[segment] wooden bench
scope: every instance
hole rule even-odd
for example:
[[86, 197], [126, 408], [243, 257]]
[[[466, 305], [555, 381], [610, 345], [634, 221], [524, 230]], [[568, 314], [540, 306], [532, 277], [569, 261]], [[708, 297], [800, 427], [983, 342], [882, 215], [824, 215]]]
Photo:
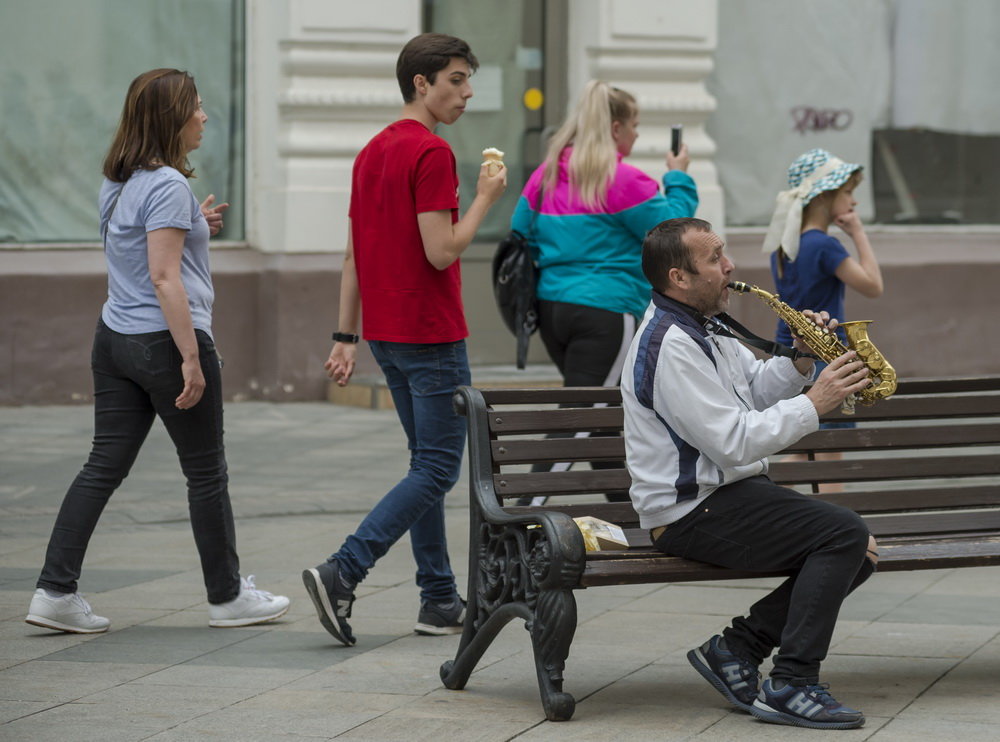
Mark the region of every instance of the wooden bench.
[[[605, 503], [603, 493], [626, 492], [631, 482], [624, 465], [621, 398], [618, 388], [480, 389], [462, 386], [456, 393], [456, 407], [468, 420], [471, 534], [467, 617], [457, 656], [440, 668], [445, 687], [462, 690], [480, 658], [503, 626], [513, 618], [524, 618], [531, 636], [542, 703], [548, 720], [569, 720], [576, 700], [562, 689], [563, 671], [577, 623], [574, 590], [605, 585], [697, 581], [767, 576], [666, 556], [654, 549], [629, 503]], [[807, 454], [808, 460], [783, 462], [772, 456], [769, 476], [779, 483], [817, 494], [821, 483], [843, 483], [843, 493], [814, 495], [850, 507], [863, 516], [880, 545], [879, 572], [1000, 564], [1000, 376], [901, 382], [895, 396], [874, 406], [856, 408], [857, 428], [824, 430], [808, 435], [784, 453]], [[591, 515], [623, 526], [630, 546], [624, 551], [585, 552], [583, 537], [571, 517]], [[573, 470], [530, 473], [530, 465], [572, 461]], [[543, 506], [517, 506], [517, 497], [548, 495]], [[843, 451], [843, 461], [815, 460], [818, 453]], [[619, 468], [592, 470], [582, 463], [617, 462]], [[575, 437], [541, 438], [550, 432]], [[836, 412], [824, 420], [845, 420]]]

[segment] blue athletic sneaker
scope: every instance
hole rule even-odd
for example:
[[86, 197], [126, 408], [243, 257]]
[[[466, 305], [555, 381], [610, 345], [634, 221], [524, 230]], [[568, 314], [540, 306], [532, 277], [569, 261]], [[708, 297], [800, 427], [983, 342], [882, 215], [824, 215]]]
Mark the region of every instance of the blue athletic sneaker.
[[760, 674], [757, 667], [750, 662], [739, 657], [727, 649], [720, 647], [721, 635], [715, 635], [700, 647], [687, 652], [687, 659], [694, 668], [733, 705], [742, 710], [749, 711], [759, 691]]
[[862, 712], [847, 707], [836, 701], [828, 691], [829, 684], [824, 683], [805, 686], [795, 686], [777, 681], [782, 687], [775, 689], [775, 680], [768, 678], [762, 685], [760, 694], [749, 709], [751, 714], [766, 722], [818, 729], [851, 729], [863, 726], [866, 720]]

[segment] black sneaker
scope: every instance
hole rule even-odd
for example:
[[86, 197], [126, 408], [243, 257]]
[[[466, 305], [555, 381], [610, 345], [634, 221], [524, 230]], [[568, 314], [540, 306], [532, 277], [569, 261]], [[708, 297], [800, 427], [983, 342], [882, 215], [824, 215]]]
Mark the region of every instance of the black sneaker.
[[355, 596], [353, 591], [354, 585], [345, 582], [341, 576], [338, 561], [331, 560], [311, 569], [303, 570], [302, 577], [305, 587], [316, 609], [320, 622], [328, 632], [346, 646], [354, 645], [356, 640], [346, 619], [350, 617]]
[[716, 634], [701, 646], [688, 652], [687, 658], [691, 665], [707, 680], [733, 705], [742, 710], [749, 712], [759, 692], [760, 674], [756, 666], [720, 646], [721, 636]]
[[828, 691], [829, 685], [825, 683], [805, 686], [794, 686], [769, 678], [763, 682], [759, 696], [750, 708], [750, 713], [766, 722], [818, 729], [852, 729], [864, 726], [865, 718], [862, 712], [847, 707], [836, 701]]
[[464, 627], [466, 602], [457, 597], [450, 602], [442, 603], [422, 602], [417, 624], [414, 629], [416, 633], [424, 635], [447, 635], [461, 633]]

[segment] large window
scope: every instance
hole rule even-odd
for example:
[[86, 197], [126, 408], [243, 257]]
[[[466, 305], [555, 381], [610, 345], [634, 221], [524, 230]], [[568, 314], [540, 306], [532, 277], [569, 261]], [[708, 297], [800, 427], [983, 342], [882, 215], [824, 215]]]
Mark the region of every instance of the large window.
[[1000, 100], [995, 92], [1000, 66], [1000, 4], [987, 0], [878, 0], [842, 0], [834, 5], [826, 0], [719, 0], [719, 34], [715, 68], [706, 85], [719, 104], [707, 127], [718, 147], [716, 162], [726, 198], [727, 222], [732, 225], [768, 224], [776, 193], [786, 187], [786, 168], [796, 156], [815, 146], [829, 149], [845, 160], [865, 165], [865, 180], [858, 192], [859, 210], [865, 220], [891, 224], [1000, 224], [1000, 181], [994, 165], [1000, 146]]
[[118, 121], [129, 82], [140, 73], [159, 66], [188, 70], [194, 76], [209, 119], [201, 148], [190, 156], [197, 178], [190, 182], [200, 199], [211, 193], [231, 202], [222, 239], [243, 239], [243, 0], [159, 0], [150, 3], [131, 0], [5, 0], [0, 7], [0, 44], [5, 62], [0, 68], [0, 88], [3, 92], [0, 124], [0, 243], [99, 242], [96, 200], [101, 180], [101, 165]]

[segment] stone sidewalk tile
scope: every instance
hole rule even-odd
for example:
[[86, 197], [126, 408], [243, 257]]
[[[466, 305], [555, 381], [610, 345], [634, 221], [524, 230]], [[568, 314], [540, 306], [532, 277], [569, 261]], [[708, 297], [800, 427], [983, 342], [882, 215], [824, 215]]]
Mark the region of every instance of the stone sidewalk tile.
[[931, 625], [916, 623], [898, 623], [885, 619], [862, 625], [837, 640], [831, 649], [840, 654], [924, 657], [961, 658], [967, 657], [997, 635], [997, 626], [973, 625]]
[[868, 739], [872, 742], [913, 742], [913, 740], [939, 740], [943, 742], [951, 740], [962, 740], [962, 742], [997, 742], [997, 717], [981, 722], [970, 721], [966, 722], [945, 718], [935, 718], [915, 717], [909, 714], [904, 714], [897, 718], [890, 720]]

